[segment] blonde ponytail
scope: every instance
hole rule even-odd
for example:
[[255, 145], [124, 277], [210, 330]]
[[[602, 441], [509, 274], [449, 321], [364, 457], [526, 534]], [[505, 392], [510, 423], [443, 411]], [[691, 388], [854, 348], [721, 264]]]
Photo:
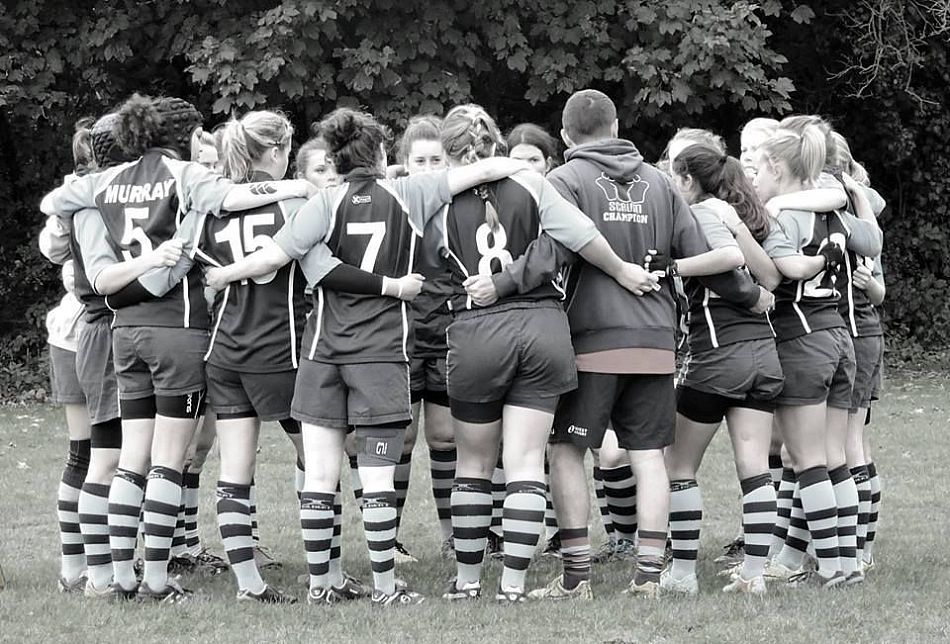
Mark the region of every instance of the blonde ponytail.
[[238, 183], [248, 181], [251, 174], [253, 163], [261, 158], [270, 148], [277, 147], [282, 148], [289, 147], [292, 139], [293, 129], [287, 118], [279, 113], [267, 111], [255, 111], [247, 114], [240, 120], [232, 119], [224, 127], [221, 142], [221, 148], [224, 176]]
[[820, 174], [825, 163], [826, 155], [825, 134], [816, 125], [809, 125], [804, 128], [801, 135], [800, 150], [800, 163], [803, 180], [814, 182]]
[[826, 152], [824, 135], [818, 127], [811, 125], [802, 128], [802, 135], [790, 130], [780, 129], [762, 145], [761, 151], [772, 163], [784, 162], [793, 177], [803, 183], [812, 184], [817, 180], [824, 164]]

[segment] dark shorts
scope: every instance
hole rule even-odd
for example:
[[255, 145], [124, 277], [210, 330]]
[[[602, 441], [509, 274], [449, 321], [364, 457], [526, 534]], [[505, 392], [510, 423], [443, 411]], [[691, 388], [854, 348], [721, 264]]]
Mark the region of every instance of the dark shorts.
[[208, 402], [212, 410], [218, 414], [236, 414], [251, 412], [263, 421], [277, 421], [290, 418], [296, 378], [296, 370], [291, 370], [272, 373], [249, 373], [236, 371], [208, 363], [206, 367], [208, 394]]
[[881, 380], [881, 372], [884, 354], [883, 336], [852, 338], [855, 354], [856, 368], [851, 401], [851, 412], [856, 413], [858, 409], [867, 409], [872, 401], [878, 398]]
[[742, 406], [742, 401], [771, 401], [783, 390], [784, 377], [774, 341], [769, 338], [735, 343], [700, 352], [690, 353], [685, 357], [678, 381], [679, 386], [736, 400], [736, 406]]
[[115, 366], [120, 398], [124, 400], [130, 400], [155, 396], [179, 396], [205, 389], [205, 371], [204, 356], [208, 348], [209, 338], [207, 330], [166, 327], [118, 327], [113, 330]]
[[82, 322], [79, 327], [78, 334], [76, 365], [81, 386], [86, 397], [86, 403], [92, 424], [98, 424], [120, 417], [118, 390], [113, 355], [113, 334], [109, 317], [89, 323]]
[[446, 357], [432, 357], [412, 358], [410, 362], [410, 387], [414, 400], [425, 398], [426, 392], [446, 392]]
[[785, 384], [782, 392], [774, 401], [780, 406], [804, 406], [826, 402], [829, 407], [850, 410], [855, 371], [855, 356], [850, 334], [842, 327], [817, 331], [789, 340], [777, 343], [778, 354], [785, 377]]
[[575, 389], [577, 381], [573, 349], [566, 315], [559, 305], [520, 303], [519, 307], [497, 307], [460, 316], [448, 328], [447, 384], [450, 399], [471, 403], [485, 403], [502, 401], [506, 404], [536, 409], [538, 399], [549, 399]]
[[49, 369], [51, 392], [50, 399], [52, 403], [61, 405], [72, 404], [85, 404], [86, 400], [77, 374], [76, 357], [76, 352], [51, 345], [49, 345]]
[[382, 363], [330, 364], [305, 359], [300, 362], [292, 404], [292, 417], [300, 421], [325, 427], [345, 429], [351, 426], [371, 426], [403, 422], [408, 423], [411, 419], [411, 410], [409, 386], [409, 366], [405, 363]]
[[599, 449], [609, 423], [616, 434], [620, 448], [631, 450], [661, 449], [672, 444], [674, 436], [676, 403], [673, 374], [606, 374], [578, 372], [578, 389], [561, 397], [555, 418], [550, 443], [570, 443], [586, 448]]

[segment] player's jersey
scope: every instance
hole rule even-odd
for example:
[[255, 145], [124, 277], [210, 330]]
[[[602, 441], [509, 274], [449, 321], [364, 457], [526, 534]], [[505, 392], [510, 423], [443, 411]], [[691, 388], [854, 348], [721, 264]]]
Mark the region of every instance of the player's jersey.
[[85, 306], [84, 319], [88, 324], [104, 319], [111, 318], [113, 314], [110, 308], [106, 305], [104, 297], [95, 293], [87, 277], [81, 249], [73, 228], [71, 220], [68, 224], [69, 228], [69, 247], [75, 267], [75, 285], [74, 292], [77, 297]]
[[840, 277], [841, 283], [839, 287], [842, 294], [839, 304], [839, 312], [853, 337], [869, 337], [883, 335], [883, 328], [878, 310], [871, 302], [866, 292], [862, 289], [855, 287], [852, 280], [852, 274], [860, 265], [864, 265], [874, 273], [877, 266], [874, 259], [864, 257], [852, 251], [847, 251], [845, 265]]
[[435, 220], [429, 222], [424, 233], [414, 270], [426, 277], [421, 292], [410, 304], [410, 320], [414, 338], [412, 358], [444, 357], [448, 351], [446, 331], [453, 318], [448, 305], [453, 289], [453, 283], [451, 274], [439, 255], [439, 243], [438, 234]]
[[[500, 272], [515, 259], [523, 255], [532, 241], [536, 240], [542, 232], [542, 220], [537, 193], [517, 175], [513, 177], [483, 185], [455, 196], [451, 205], [440, 214], [444, 247], [447, 252], [446, 260], [452, 276], [453, 288], [450, 303], [453, 310], [471, 309], [475, 306], [463, 287], [463, 282], [471, 275], [492, 275]], [[521, 301], [560, 300], [564, 299], [564, 290], [557, 281], [548, 281], [526, 293], [515, 294], [505, 298], [503, 302]], [[486, 203], [491, 203], [498, 215], [499, 225], [493, 231], [486, 221]]]
[[[840, 298], [838, 274], [823, 270], [810, 279], [801, 281], [784, 279], [775, 290], [775, 312], [773, 323], [778, 341], [788, 340], [820, 330], [845, 326], [838, 312], [838, 302]], [[778, 222], [785, 227], [789, 242], [804, 255], [815, 256], [826, 244], [835, 243], [846, 248], [849, 232], [837, 212], [818, 213], [786, 210], [779, 214]], [[768, 238], [764, 245], [770, 244]]]
[[[134, 258], [174, 237], [184, 215], [190, 210], [217, 213], [232, 183], [195, 164], [184, 162], [170, 156], [163, 150], [154, 149], [148, 151], [138, 160], [85, 176], [54, 192], [54, 208], [57, 212], [70, 213], [85, 207], [94, 207], [99, 210], [108, 233], [108, 242], [118, 256], [126, 260]], [[116, 310], [114, 326], [152, 326], [198, 328], [209, 328], [209, 319], [200, 271], [197, 267], [161, 299], [148, 300]]]
[[[321, 240], [334, 256], [343, 262], [386, 277], [399, 278], [409, 273], [426, 220], [435, 214], [450, 198], [445, 172], [385, 181], [368, 169], [357, 169], [347, 175], [344, 183], [339, 187], [319, 193], [304, 205], [275, 237], [275, 241], [290, 257], [299, 259], [306, 266], [307, 256]], [[314, 308], [306, 324], [302, 352], [307, 359], [338, 364], [355, 363], [408, 361], [412, 343], [406, 302], [390, 297], [339, 292], [317, 286], [314, 290]]]
[[[210, 346], [205, 358], [208, 362], [234, 371], [264, 373], [292, 370], [298, 368], [299, 350], [305, 324], [305, 279], [298, 263], [294, 261], [270, 274], [241, 282], [234, 282], [215, 296]], [[200, 237], [192, 250], [197, 261], [219, 266], [232, 263], [262, 247], [273, 244], [272, 238], [290, 216], [304, 203], [304, 199], [293, 199], [237, 213], [225, 218], [206, 217], [199, 232]], [[252, 181], [271, 181], [271, 176], [252, 177]]]

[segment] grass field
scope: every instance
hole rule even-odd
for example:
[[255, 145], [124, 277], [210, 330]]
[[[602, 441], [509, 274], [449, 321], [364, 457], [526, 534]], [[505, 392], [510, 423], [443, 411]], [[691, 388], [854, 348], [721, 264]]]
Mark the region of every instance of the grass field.
[[[0, 408], [0, 559], [8, 584], [0, 596], [0, 641], [247, 642], [535, 642], [927, 642], [950, 641], [950, 563], [946, 544], [947, 508], [946, 464], [950, 461], [950, 382], [945, 375], [892, 375], [873, 425], [884, 498], [875, 554], [878, 565], [864, 585], [849, 591], [786, 590], [774, 587], [765, 598], [722, 595], [712, 562], [719, 547], [733, 537], [738, 523], [738, 491], [727, 440], [721, 433], [715, 440], [701, 475], [706, 511], [700, 556], [700, 596], [690, 599], [632, 600], [620, 594], [632, 573], [629, 563], [595, 568], [594, 604], [535, 604], [501, 609], [486, 596], [479, 604], [449, 605], [436, 598], [455, 568], [438, 556], [439, 538], [424, 446], [417, 446], [416, 463], [401, 538], [421, 562], [397, 568], [397, 574], [431, 597], [423, 606], [381, 612], [370, 605], [273, 607], [235, 603], [232, 576], [185, 578], [185, 585], [201, 592], [209, 601], [188, 605], [165, 607], [96, 603], [56, 593], [58, 569], [55, 492], [67, 443], [60, 410], [48, 407]], [[266, 426], [257, 475], [262, 540], [285, 564], [282, 570], [264, 574], [270, 582], [303, 598], [306, 592], [294, 582], [305, 569], [294, 494], [292, 449], [277, 426]], [[344, 530], [344, 566], [350, 573], [369, 579], [369, 569], [357, 513], [347, 491]], [[204, 542], [222, 555], [212, 504], [218, 462], [212, 457], [203, 476], [200, 523]], [[554, 560], [538, 559], [529, 574], [529, 588], [544, 584], [558, 569]], [[494, 590], [501, 564], [492, 562], [483, 588]], [[595, 545], [604, 537], [598, 519], [592, 523]]]

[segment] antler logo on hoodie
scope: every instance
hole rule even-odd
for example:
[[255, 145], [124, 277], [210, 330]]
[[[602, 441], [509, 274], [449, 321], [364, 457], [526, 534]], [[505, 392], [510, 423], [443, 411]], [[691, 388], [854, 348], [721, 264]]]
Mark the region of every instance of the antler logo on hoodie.
[[642, 212], [642, 206], [650, 186], [648, 182], [641, 179], [639, 174], [634, 175], [633, 180], [628, 183], [619, 183], [609, 177], [604, 172], [594, 181], [607, 198], [607, 209], [603, 214], [603, 221], [648, 223], [648, 216]]

